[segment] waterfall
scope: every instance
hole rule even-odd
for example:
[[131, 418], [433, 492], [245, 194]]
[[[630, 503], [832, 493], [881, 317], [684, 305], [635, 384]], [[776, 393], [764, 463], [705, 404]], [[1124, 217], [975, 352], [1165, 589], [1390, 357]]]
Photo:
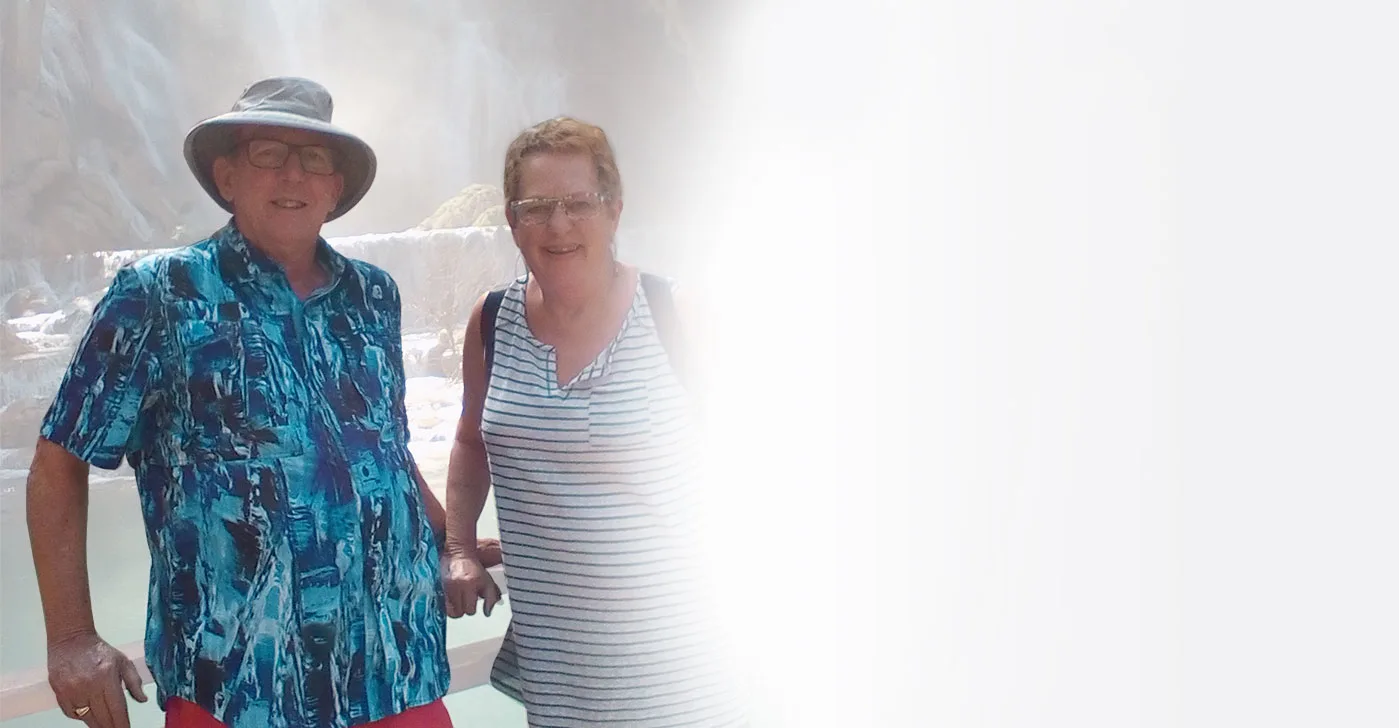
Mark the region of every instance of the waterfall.
[[50, 0], [39, 2], [5, 3], [0, 12], [4, 87], [0, 234], [7, 256], [33, 256], [117, 248], [159, 248], [193, 241], [183, 230], [202, 231], [218, 226], [223, 214], [192, 180], [182, 157], [183, 136], [196, 121], [227, 111], [248, 83], [272, 75], [303, 75], [323, 83], [335, 97], [334, 121], [366, 139], [376, 150], [380, 163], [374, 190], [348, 215], [327, 225], [326, 235], [339, 236], [374, 230], [403, 230], [421, 221], [441, 201], [472, 182], [499, 185], [503, 149], [520, 128], [567, 110], [565, 69], [541, 49], [554, 47], [553, 26], [529, 21], [525, 10], [509, 6], [490, 9], [419, 0], [394, 5], [351, 0], [198, 0], [161, 7], [146, 0]]
[[436, 333], [444, 328], [455, 334], [461, 334], [456, 329], [464, 325], [473, 304], [487, 290], [499, 286], [525, 272], [507, 227], [495, 227], [405, 231], [385, 234], [370, 234], [337, 238], [329, 241], [341, 254], [376, 265], [389, 273], [398, 284], [403, 303], [403, 326], [405, 334]]

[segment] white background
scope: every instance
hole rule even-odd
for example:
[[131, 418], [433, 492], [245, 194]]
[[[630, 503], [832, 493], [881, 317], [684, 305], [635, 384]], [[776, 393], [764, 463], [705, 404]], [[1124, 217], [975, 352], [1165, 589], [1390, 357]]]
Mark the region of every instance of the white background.
[[817, 8], [807, 3], [752, 2], [726, 50], [731, 65], [714, 91], [713, 168], [694, 190], [721, 210], [702, 274], [728, 291], [708, 300], [721, 491], [738, 506], [719, 562], [732, 565], [730, 586], [772, 724], [914, 726], [1399, 726], [1399, 275], [1399, 14], [1392, 3], [995, 2]]

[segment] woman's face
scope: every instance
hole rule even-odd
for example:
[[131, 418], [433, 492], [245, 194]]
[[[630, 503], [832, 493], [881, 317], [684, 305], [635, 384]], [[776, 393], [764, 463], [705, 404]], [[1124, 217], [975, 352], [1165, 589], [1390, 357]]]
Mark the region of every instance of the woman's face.
[[622, 206], [621, 201], [608, 199], [603, 194], [591, 156], [583, 153], [541, 153], [528, 156], [522, 163], [517, 198], [507, 208], [507, 216], [515, 241], [532, 273], [547, 281], [595, 275], [602, 270], [611, 270], [615, 263], [612, 245]]

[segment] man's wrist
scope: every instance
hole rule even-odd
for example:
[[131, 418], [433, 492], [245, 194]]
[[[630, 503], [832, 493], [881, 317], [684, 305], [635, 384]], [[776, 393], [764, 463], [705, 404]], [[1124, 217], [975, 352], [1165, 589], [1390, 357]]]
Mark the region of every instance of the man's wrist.
[[469, 543], [465, 543], [461, 539], [453, 538], [449, 538], [445, 536], [441, 545], [444, 554], [453, 558], [462, 558], [474, 560], [478, 559], [475, 539], [471, 539]]
[[55, 648], [77, 640], [96, 638], [98, 634], [93, 623], [89, 622], [75, 627], [51, 631], [47, 636], [47, 649], [51, 650]]

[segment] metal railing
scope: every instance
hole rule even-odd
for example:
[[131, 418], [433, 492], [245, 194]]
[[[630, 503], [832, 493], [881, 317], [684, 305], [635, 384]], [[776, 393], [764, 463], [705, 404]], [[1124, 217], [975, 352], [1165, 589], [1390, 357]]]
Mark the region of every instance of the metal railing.
[[[46, 666], [0, 676], [0, 722], [57, 709], [55, 697], [48, 683]], [[502, 643], [503, 635], [475, 641], [448, 649], [447, 654], [451, 670], [451, 678], [448, 693], [457, 693], [487, 684], [494, 659]], [[121, 645], [120, 650], [134, 662], [140, 674], [144, 685], [153, 683], [153, 679], [144, 660], [144, 646], [141, 641]], [[504, 596], [506, 588], [502, 567], [497, 566], [488, 569]]]

